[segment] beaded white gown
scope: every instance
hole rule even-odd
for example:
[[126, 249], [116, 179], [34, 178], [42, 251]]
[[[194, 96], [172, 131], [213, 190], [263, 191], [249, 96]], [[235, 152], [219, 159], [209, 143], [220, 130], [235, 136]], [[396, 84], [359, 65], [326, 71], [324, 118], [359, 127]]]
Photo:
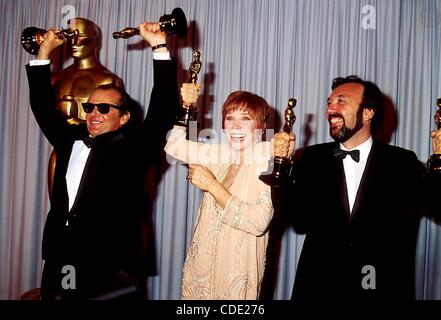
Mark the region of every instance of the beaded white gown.
[[[182, 293], [182, 298], [198, 300], [203, 299], [241, 300], [258, 298], [264, 273], [267, 243], [268, 243], [268, 227], [273, 215], [273, 209], [271, 201], [270, 187], [261, 182], [258, 177], [262, 172], [267, 171], [270, 154], [270, 142], [258, 142], [246, 151], [244, 164], [239, 167], [236, 177], [228, 189], [232, 195], [224, 209], [218, 205], [213, 196], [207, 192], [204, 193], [199, 209], [192, 239], [183, 268]], [[165, 150], [168, 154], [187, 163], [204, 165], [214, 174], [218, 181], [223, 181], [230, 167], [234, 162], [234, 153], [227, 143], [211, 145], [193, 142], [186, 139], [186, 130], [182, 127], [175, 126], [168, 140]]]

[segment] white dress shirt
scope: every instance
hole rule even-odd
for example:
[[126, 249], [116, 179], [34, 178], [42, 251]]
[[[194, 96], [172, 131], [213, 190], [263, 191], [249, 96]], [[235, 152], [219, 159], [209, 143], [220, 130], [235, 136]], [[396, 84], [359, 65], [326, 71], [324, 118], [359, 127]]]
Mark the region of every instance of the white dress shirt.
[[356, 150], [360, 150], [360, 159], [358, 163], [353, 160], [351, 156], [347, 156], [343, 159], [343, 163], [346, 180], [346, 184], [350, 209], [351, 214], [357, 193], [370, 151], [372, 146], [372, 137], [369, 137], [365, 142], [354, 148], [349, 150], [340, 143], [340, 148], [347, 151]]
[[66, 175], [66, 184], [68, 193], [69, 203], [69, 212], [72, 207], [76, 197], [86, 163], [90, 153], [90, 148], [86, 146], [82, 140], [78, 140], [74, 142], [74, 143], [68, 165]]

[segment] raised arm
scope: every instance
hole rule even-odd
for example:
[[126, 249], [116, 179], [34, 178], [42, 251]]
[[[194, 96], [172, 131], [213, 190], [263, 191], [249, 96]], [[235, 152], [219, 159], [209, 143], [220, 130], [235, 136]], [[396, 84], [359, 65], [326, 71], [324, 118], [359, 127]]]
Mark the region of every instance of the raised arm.
[[44, 35], [44, 40], [40, 47], [37, 59], [32, 61], [31, 65], [27, 65], [26, 68], [28, 78], [31, 108], [40, 127], [46, 137], [52, 145], [56, 147], [59, 141], [63, 139], [71, 129], [69, 125], [61, 114], [55, 109], [55, 95], [51, 83], [50, 61], [49, 59], [50, 55], [54, 49], [63, 44], [63, 40], [57, 37], [54, 31], [51, 30]]
[[[210, 166], [214, 164], [219, 164], [220, 161], [229, 161], [230, 154], [227, 148], [225, 148], [220, 144], [207, 144], [191, 141], [187, 139], [187, 130], [185, 127], [176, 125], [171, 132], [167, 139], [167, 143], [165, 147], [165, 152], [174, 158], [189, 164], [198, 164], [206, 166]], [[200, 88], [199, 84], [184, 83], [181, 88], [181, 96], [184, 105], [190, 105], [197, 101]]]
[[166, 139], [166, 134], [172, 129], [178, 111], [180, 106], [179, 102], [178, 89], [176, 74], [176, 62], [170, 58], [169, 52], [166, 46], [166, 35], [160, 31], [159, 24], [155, 23], [144, 22], [140, 26], [140, 35], [152, 46], [153, 52], [154, 81], [147, 115], [143, 124], [143, 131], [142, 135], [145, 140], [149, 142], [149, 148], [148, 152], [150, 160], [155, 161], [159, 156], [164, 147]]

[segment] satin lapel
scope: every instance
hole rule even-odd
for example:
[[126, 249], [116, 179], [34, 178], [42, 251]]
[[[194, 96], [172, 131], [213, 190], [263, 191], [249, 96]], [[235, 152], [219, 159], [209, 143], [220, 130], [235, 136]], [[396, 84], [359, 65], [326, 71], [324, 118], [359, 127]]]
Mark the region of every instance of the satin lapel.
[[350, 220], [354, 217], [366, 201], [367, 197], [370, 193], [369, 189], [371, 188], [372, 184], [375, 179], [375, 173], [379, 171], [374, 169], [377, 164], [377, 160], [378, 149], [376, 143], [374, 142], [368, 157], [366, 164], [360, 183], [355, 200]]
[[336, 189], [339, 193], [340, 197], [341, 205], [344, 210], [344, 211], [349, 217], [350, 213], [348, 195], [347, 190], [345, 173], [344, 172], [343, 162], [344, 161], [335, 159], [335, 163], [336, 169], [335, 171], [337, 175], [336, 180], [337, 185]]
[[335, 189], [336, 194], [335, 198], [340, 200], [341, 207], [349, 218], [350, 211], [349, 210], [349, 203], [347, 190], [346, 183], [346, 179], [344, 171], [343, 161], [338, 159], [334, 156], [333, 149], [339, 147], [338, 144], [332, 144], [330, 150], [329, 149], [331, 161], [333, 168], [329, 168], [329, 173], [335, 172], [335, 176], [330, 178], [335, 181]]
[[[72, 151], [74, 141], [70, 141], [70, 142], [63, 146], [63, 148], [56, 150], [56, 169], [54, 175], [54, 179], [53, 184], [58, 186], [56, 194], [57, 199], [52, 199], [57, 202], [67, 213], [68, 209], [68, 204], [69, 204], [66, 178], [66, 174], [69, 161]], [[54, 197], [54, 195], [51, 196]]]

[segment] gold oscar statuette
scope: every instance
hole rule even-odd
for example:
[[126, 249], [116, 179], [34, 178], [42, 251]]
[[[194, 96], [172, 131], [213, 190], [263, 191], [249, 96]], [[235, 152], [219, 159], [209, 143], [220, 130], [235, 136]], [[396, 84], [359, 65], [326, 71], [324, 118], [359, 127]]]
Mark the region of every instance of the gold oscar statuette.
[[[286, 158], [278, 156], [275, 156], [274, 159], [273, 172], [270, 174], [262, 174], [258, 178], [268, 185], [275, 187], [281, 186], [287, 179], [289, 175], [289, 171], [292, 163], [290, 158]], [[291, 97], [288, 102], [288, 105], [285, 111], [285, 123], [283, 128], [283, 132], [290, 133], [295, 122], [296, 118], [294, 111], [297, 101]]]
[[[428, 162], [428, 166], [430, 171], [441, 171], [441, 154], [439, 153], [435, 153], [430, 156]], [[434, 119], [437, 126], [437, 130], [441, 128], [441, 98], [438, 98], [436, 103], [438, 108], [434, 116]]]
[[[49, 31], [34, 27], [29, 27], [24, 29], [21, 35], [21, 43], [24, 49], [30, 54], [37, 55], [41, 44], [44, 40], [44, 35]], [[64, 30], [55, 31], [59, 38], [64, 39], [69, 39], [77, 37], [79, 34], [79, 29], [63, 29]]]
[[[188, 105], [184, 104], [181, 110], [183, 111], [178, 115], [176, 124], [182, 126], [188, 127], [191, 121], [197, 121], [197, 105], [193, 104]], [[196, 84], [197, 82], [197, 77], [201, 69], [202, 65], [200, 58], [201, 55], [199, 51], [194, 51], [193, 56], [193, 60], [189, 67], [190, 75], [190, 79], [191, 83]]]
[[[176, 34], [178, 38], [184, 38], [187, 33], [187, 22], [186, 17], [184, 13], [181, 8], [175, 8], [170, 15], [165, 14], [161, 17], [159, 21], [160, 30], [167, 35]], [[140, 30], [139, 27], [128, 27], [121, 30], [113, 33], [113, 39], [127, 39], [140, 34]]]

